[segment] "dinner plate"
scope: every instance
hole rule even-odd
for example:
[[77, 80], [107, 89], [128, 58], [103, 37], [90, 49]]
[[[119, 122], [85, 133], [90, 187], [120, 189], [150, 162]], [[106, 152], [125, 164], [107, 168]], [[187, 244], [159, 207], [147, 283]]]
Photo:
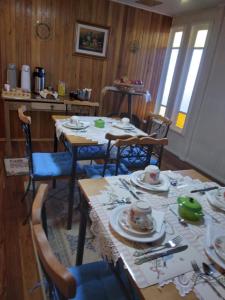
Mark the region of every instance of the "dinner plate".
[[[148, 235], [144, 236], [137, 236], [137, 235], [127, 231], [121, 227], [120, 223], [119, 222], [119, 217], [121, 213], [125, 208], [126, 210], [128, 206], [119, 206], [111, 212], [110, 217], [109, 223], [110, 223], [112, 229], [121, 236], [129, 240], [142, 243], [147, 243], [156, 241], [162, 237], [164, 235], [165, 231], [165, 223], [162, 224], [161, 229], [159, 232], [154, 231], [154, 232]], [[156, 221], [157, 223], [157, 218]]]
[[213, 246], [217, 255], [225, 262], [225, 235], [221, 235], [214, 238], [213, 242]]
[[225, 211], [225, 200], [223, 200], [223, 196], [218, 196], [217, 194], [217, 190], [212, 190], [207, 192], [206, 191], [206, 196], [208, 201], [211, 205], [224, 211]]
[[129, 215], [127, 214], [129, 213], [128, 209], [124, 209], [119, 212], [118, 221], [120, 226], [127, 232], [133, 235], [140, 236], [148, 236], [154, 233], [156, 225], [156, 222], [154, 218], [153, 219], [153, 226], [152, 230], [139, 231], [134, 229], [130, 223], [128, 219]]
[[170, 186], [170, 182], [167, 176], [161, 173], [160, 172], [159, 180], [159, 184], [152, 185], [143, 181], [144, 175], [144, 171], [135, 171], [137, 172], [133, 172], [130, 177], [131, 182], [136, 185], [147, 190], [154, 191], [159, 191], [163, 192], [164, 191], [168, 191]]
[[85, 129], [90, 126], [90, 122], [80, 121], [80, 124], [79, 125], [71, 123], [70, 120], [65, 122], [62, 125], [67, 128], [76, 130], [80, 130]]
[[131, 124], [124, 124], [121, 122], [117, 122], [119, 123], [114, 123], [113, 126], [119, 128], [119, 129], [128, 130], [132, 130], [136, 128]]

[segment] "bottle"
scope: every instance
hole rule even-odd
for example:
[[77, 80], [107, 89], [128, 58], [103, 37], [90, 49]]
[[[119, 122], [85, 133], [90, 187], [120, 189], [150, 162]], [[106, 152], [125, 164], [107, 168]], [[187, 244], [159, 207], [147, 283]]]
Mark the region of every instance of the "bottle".
[[31, 90], [31, 86], [30, 73], [30, 69], [29, 65], [22, 65], [21, 78], [21, 86], [22, 90], [26, 92], [30, 92]]
[[58, 95], [61, 96], [65, 96], [65, 82], [60, 80], [58, 84]]
[[34, 73], [33, 72], [34, 78], [34, 91], [37, 95], [42, 90], [44, 90], [45, 84], [45, 69], [41, 67], [36, 67]]
[[8, 83], [10, 85], [10, 89], [15, 89], [17, 86], [17, 80], [16, 65], [14, 64], [8, 64], [7, 71], [7, 85]]

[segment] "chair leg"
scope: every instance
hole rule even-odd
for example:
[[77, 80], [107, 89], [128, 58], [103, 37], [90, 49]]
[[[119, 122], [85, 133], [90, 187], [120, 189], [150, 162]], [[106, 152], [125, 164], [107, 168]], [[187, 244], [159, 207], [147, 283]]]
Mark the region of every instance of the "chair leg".
[[52, 181], [52, 186], [54, 190], [56, 187], [56, 180], [55, 177]]
[[29, 211], [26, 217], [22, 223], [23, 225], [27, 224], [32, 212], [32, 207], [33, 201], [35, 197], [35, 182], [32, 178], [31, 182], [32, 180], [32, 202], [30, 206]]
[[22, 203], [25, 199], [30, 189], [31, 183], [31, 177], [29, 177], [29, 181], [25, 192], [22, 198], [21, 197], [21, 201]]

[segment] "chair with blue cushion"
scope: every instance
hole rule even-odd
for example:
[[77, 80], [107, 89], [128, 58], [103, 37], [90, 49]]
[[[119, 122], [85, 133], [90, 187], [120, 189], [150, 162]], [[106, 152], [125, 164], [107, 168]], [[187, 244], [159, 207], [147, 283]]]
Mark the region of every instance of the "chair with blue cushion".
[[[159, 140], [162, 139], [167, 138], [168, 133], [170, 126], [173, 122], [171, 120], [158, 114], [150, 113], [147, 118], [147, 119], [143, 121], [143, 123], [141, 127], [143, 131], [144, 131], [151, 137], [155, 138]], [[160, 169], [163, 152], [163, 146], [165, 146], [160, 144], [155, 144], [152, 148], [151, 158], [150, 163], [152, 165], [157, 165]], [[139, 154], [139, 159], [135, 159], [137, 160], [131, 164], [127, 159], [122, 160], [126, 167], [133, 170], [142, 169], [144, 168], [144, 163], [143, 163], [145, 155], [145, 153], [140, 154], [140, 149], [133, 149], [134, 156], [135, 158], [135, 153], [138, 152]]]
[[[123, 163], [121, 163], [121, 160], [123, 156], [123, 153], [130, 145], [135, 143], [136, 139], [133, 137], [129, 135], [120, 135], [120, 136], [107, 133], [105, 137], [108, 141], [105, 160], [103, 164], [99, 164], [84, 166], [84, 169], [88, 178], [100, 178], [106, 176], [111, 176], [124, 175], [129, 173], [129, 171]], [[110, 159], [111, 160], [115, 161], [115, 163], [109, 163]]]
[[34, 238], [40, 262], [48, 283], [48, 293], [49, 299], [56, 300], [64, 299], [85, 300], [114, 300], [137, 299], [137, 295], [130, 282], [124, 269], [121, 272], [120, 276], [117, 276], [106, 262], [102, 261], [67, 268], [61, 264], [54, 254], [47, 239], [42, 220], [42, 211], [47, 194], [48, 184], [41, 184], [34, 200], [32, 212], [32, 222]]
[[[33, 152], [32, 150], [31, 125], [31, 117], [24, 114], [26, 108], [24, 105], [18, 108], [18, 115], [21, 122], [22, 128], [25, 136], [26, 150], [26, 154], [28, 159], [29, 167], [29, 182], [25, 193], [22, 200], [26, 197], [32, 183], [33, 200], [35, 196], [35, 181], [47, 180], [60, 177], [68, 177], [71, 175], [72, 157], [70, 152], [59, 152], [53, 153]], [[78, 174], [82, 172], [82, 169], [78, 163], [77, 166], [77, 170], [76, 170]]]

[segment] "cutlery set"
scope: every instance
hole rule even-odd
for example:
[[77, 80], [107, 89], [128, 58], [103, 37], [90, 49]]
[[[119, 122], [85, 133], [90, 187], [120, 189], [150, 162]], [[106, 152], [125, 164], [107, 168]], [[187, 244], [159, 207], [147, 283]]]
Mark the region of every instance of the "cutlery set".
[[214, 279], [217, 283], [225, 289], [225, 287], [213, 274], [213, 272], [210, 266], [209, 266], [205, 263], [203, 263], [203, 268], [204, 272], [202, 272], [198, 265], [196, 261], [193, 260], [191, 263], [193, 269], [196, 274], [197, 278], [199, 277], [200, 278], [204, 280], [212, 289], [217, 295], [219, 298], [224, 299], [225, 299], [222, 294], [218, 291], [214, 285], [210, 280], [208, 277], [210, 277]]

